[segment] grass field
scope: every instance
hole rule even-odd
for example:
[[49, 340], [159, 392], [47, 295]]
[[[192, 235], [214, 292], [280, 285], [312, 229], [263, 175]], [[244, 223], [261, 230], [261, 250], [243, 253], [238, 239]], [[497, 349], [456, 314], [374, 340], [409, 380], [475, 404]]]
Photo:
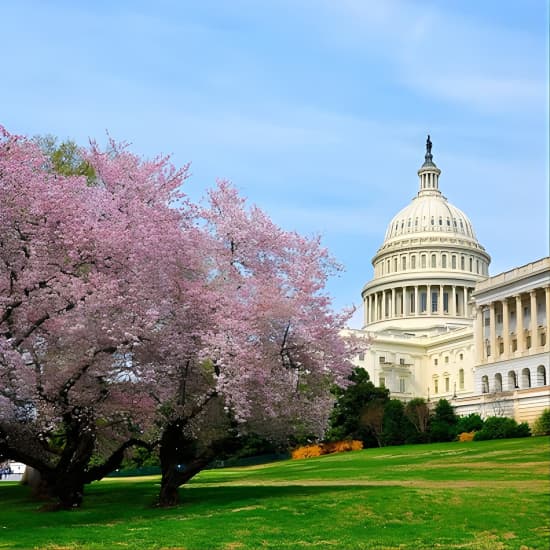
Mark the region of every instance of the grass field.
[[174, 509], [156, 509], [153, 505], [159, 482], [159, 477], [106, 479], [87, 487], [83, 509], [55, 513], [39, 511], [39, 505], [28, 498], [27, 489], [8, 482], [0, 483], [0, 549], [184, 549], [189, 550], [226, 549], [428, 549], [549, 549], [550, 545], [550, 437], [509, 440], [406, 446], [368, 450], [297, 461], [287, 461], [252, 467], [205, 471], [182, 490], [182, 505]]

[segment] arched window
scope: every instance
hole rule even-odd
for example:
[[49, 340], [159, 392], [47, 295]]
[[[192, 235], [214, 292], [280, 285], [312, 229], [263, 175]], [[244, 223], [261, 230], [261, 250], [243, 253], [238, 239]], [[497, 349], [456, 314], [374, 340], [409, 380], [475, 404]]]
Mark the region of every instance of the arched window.
[[436, 255], [434, 254], [432, 254], [431, 259], [431, 266], [432, 268], [436, 268]]
[[442, 254], [442, 259], [441, 257], [442, 264], [442, 268], [447, 268], [447, 256], [446, 254]]
[[522, 371], [521, 376], [521, 387], [524, 388], [530, 388], [531, 386], [531, 382], [530, 369], [525, 367]]
[[402, 256], [402, 270], [406, 270], [407, 266], [407, 261], [406, 256]]
[[459, 389], [464, 389], [464, 369], [460, 369], [459, 372]]
[[517, 379], [517, 377], [515, 371], [509, 371], [508, 374], [508, 390], [513, 390], [518, 388]]
[[482, 393], [489, 393], [489, 384], [488, 377], [487, 375], [483, 375], [481, 380], [482, 388]]
[[414, 255], [412, 256], [411, 257], [411, 269], [416, 269], [416, 256]]
[[494, 377], [494, 391], [497, 392], [501, 392], [502, 390], [502, 376], [500, 373], [496, 373]]
[[451, 265], [452, 269], [456, 269], [457, 268], [457, 264], [456, 255], [452, 255], [451, 261]]
[[461, 256], [461, 270], [465, 270], [465, 257], [463, 256]]
[[426, 268], [426, 256], [427, 255], [423, 254], [421, 256], [421, 268]]
[[394, 272], [397, 272], [398, 266], [398, 261], [396, 256], [394, 259]]
[[546, 370], [544, 366], [540, 364], [537, 368], [537, 386], [545, 386], [547, 383], [546, 374]]
[[472, 272], [473, 272], [473, 260], [470, 256], [469, 261], [469, 271]]

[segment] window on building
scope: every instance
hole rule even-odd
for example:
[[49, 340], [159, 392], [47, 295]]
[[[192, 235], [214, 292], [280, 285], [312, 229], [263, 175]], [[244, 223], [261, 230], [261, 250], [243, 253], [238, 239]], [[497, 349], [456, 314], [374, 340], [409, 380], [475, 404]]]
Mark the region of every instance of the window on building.
[[470, 256], [469, 261], [469, 271], [472, 272], [473, 272], [473, 260]]
[[436, 268], [436, 263], [437, 265], [436, 259], [436, 255], [434, 254], [432, 254], [431, 259], [431, 266], [432, 268]]
[[431, 312], [437, 312], [438, 308], [438, 303], [439, 293], [437, 292], [432, 292], [431, 295]]
[[447, 392], [447, 394], [450, 390], [450, 381], [449, 377], [446, 377], [445, 380], [445, 392]]
[[526, 337], [526, 348], [529, 349], [531, 348], [531, 337], [532, 336], [528, 335]]
[[423, 254], [421, 256], [421, 268], [426, 268], [426, 256], [427, 255]]
[[459, 389], [464, 389], [464, 369], [460, 369], [459, 372]]
[[452, 269], [456, 269], [457, 265], [456, 257], [454, 254], [451, 258], [451, 265]]
[[406, 256], [403, 256], [402, 259], [402, 270], [406, 270], [407, 267]]
[[390, 268], [391, 266], [389, 258], [387, 261], [387, 273], [390, 273]]
[[438, 380], [436, 379], [434, 379], [434, 393], [437, 394], [438, 394], [439, 390], [438, 385]]
[[479, 260], [476, 260], [476, 273], [479, 274], [480, 272], [480, 267]]
[[411, 269], [416, 269], [416, 256], [414, 255], [412, 256], [411, 257]]
[[481, 381], [482, 383], [482, 393], [489, 393], [489, 385], [488, 376], [484, 375], [486, 376], [483, 376]]
[[540, 335], [540, 346], [545, 346], [546, 344], [546, 334], [545, 332], [541, 332]]
[[441, 260], [442, 264], [442, 268], [447, 268], [447, 255], [445, 254], [443, 254]]
[[360, 352], [358, 355], [358, 359], [361, 361], [364, 361], [365, 357], [365, 353], [364, 352]]
[[463, 359], [463, 353], [460, 353], [459, 356], [460, 361], [464, 360]]
[[400, 365], [403, 366], [405, 365], [405, 360], [404, 358], [400, 358], [399, 361]]
[[401, 393], [405, 393], [406, 389], [406, 380], [404, 377], [400, 377], [399, 381], [400, 387], [400, 391]]
[[442, 218], [440, 216], [439, 221], [439, 226], [442, 226], [443, 224]]
[[517, 339], [513, 339], [512, 342], [512, 350], [513, 352], [517, 351]]
[[396, 258], [394, 258], [394, 272], [397, 272], [398, 268], [398, 259]]
[[379, 358], [379, 362], [380, 364], [384, 364], [386, 362], [385, 360], [385, 356], [380, 356]]
[[461, 270], [465, 270], [465, 260], [464, 256], [461, 256]]
[[449, 294], [445, 292], [443, 295], [443, 308], [445, 313], [448, 313], [449, 311]]
[[448, 364], [449, 362], [449, 356], [445, 356], [444, 360], [445, 364]]
[[437, 366], [438, 364], [438, 359], [436, 358], [434, 358], [434, 366]]
[[386, 383], [385, 377], [381, 377], [383, 376], [379, 377], [379, 387], [385, 387]]
[[421, 292], [420, 295], [420, 300], [421, 302], [420, 307], [420, 311], [424, 313], [425, 312], [427, 311], [427, 293], [425, 292]]
[[503, 342], [499, 342], [499, 353], [501, 356], [504, 352], [504, 344]]

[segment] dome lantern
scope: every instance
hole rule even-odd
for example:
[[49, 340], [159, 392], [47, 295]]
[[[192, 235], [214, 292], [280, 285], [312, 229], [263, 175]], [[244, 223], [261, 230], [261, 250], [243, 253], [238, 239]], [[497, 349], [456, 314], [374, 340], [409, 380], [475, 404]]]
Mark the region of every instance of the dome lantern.
[[440, 170], [433, 161], [433, 156], [431, 152], [432, 146], [430, 135], [427, 135], [425, 161], [418, 171], [418, 173], [420, 180], [420, 186], [418, 196], [441, 195], [439, 188], [439, 176], [441, 172]]

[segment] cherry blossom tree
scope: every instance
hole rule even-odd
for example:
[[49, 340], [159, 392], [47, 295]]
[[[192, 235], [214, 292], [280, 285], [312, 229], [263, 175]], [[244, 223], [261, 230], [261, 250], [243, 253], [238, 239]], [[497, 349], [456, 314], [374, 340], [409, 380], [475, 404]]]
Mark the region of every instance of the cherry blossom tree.
[[126, 448], [138, 442], [155, 406], [141, 390], [143, 377], [131, 360], [133, 350], [140, 345], [156, 321], [156, 308], [160, 298], [148, 291], [160, 287], [156, 271], [161, 262], [172, 258], [172, 250], [178, 246], [180, 211], [170, 208], [187, 170], [175, 171], [163, 157], [146, 163], [112, 143], [109, 152], [101, 152], [94, 143], [85, 154], [97, 177], [91, 186], [84, 177], [65, 176], [51, 170], [47, 159], [35, 143], [0, 130], [0, 455], [19, 460], [38, 470], [46, 489], [64, 508], [80, 504], [84, 484], [99, 478], [118, 466]]
[[[163, 328], [177, 331], [178, 337], [163, 338], [165, 343], [174, 343], [170, 350], [159, 346], [162, 357], [171, 359], [165, 365], [165, 381], [157, 386], [156, 393], [164, 414], [160, 450], [163, 476], [160, 497], [161, 505], [172, 505], [178, 502], [178, 487], [190, 479], [214, 458], [233, 449], [241, 435], [251, 432], [282, 443], [290, 437], [307, 434], [320, 437], [324, 432], [333, 402], [330, 389], [333, 384], [345, 384], [351, 369], [349, 358], [353, 350], [339, 335], [347, 316], [332, 314], [329, 297], [323, 292], [327, 277], [339, 268], [316, 238], [308, 239], [280, 229], [258, 208], [248, 208], [245, 202], [229, 184], [222, 182], [209, 195], [209, 204], [200, 213], [206, 234], [201, 248], [205, 254], [206, 284], [200, 289], [202, 301], [192, 312], [176, 300], [173, 305], [172, 328], [168, 322]], [[183, 333], [197, 344], [196, 354], [192, 345], [179, 346]], [[176, 389], [171, 395], [160, 396], [158, 392], [165, 388]]]

